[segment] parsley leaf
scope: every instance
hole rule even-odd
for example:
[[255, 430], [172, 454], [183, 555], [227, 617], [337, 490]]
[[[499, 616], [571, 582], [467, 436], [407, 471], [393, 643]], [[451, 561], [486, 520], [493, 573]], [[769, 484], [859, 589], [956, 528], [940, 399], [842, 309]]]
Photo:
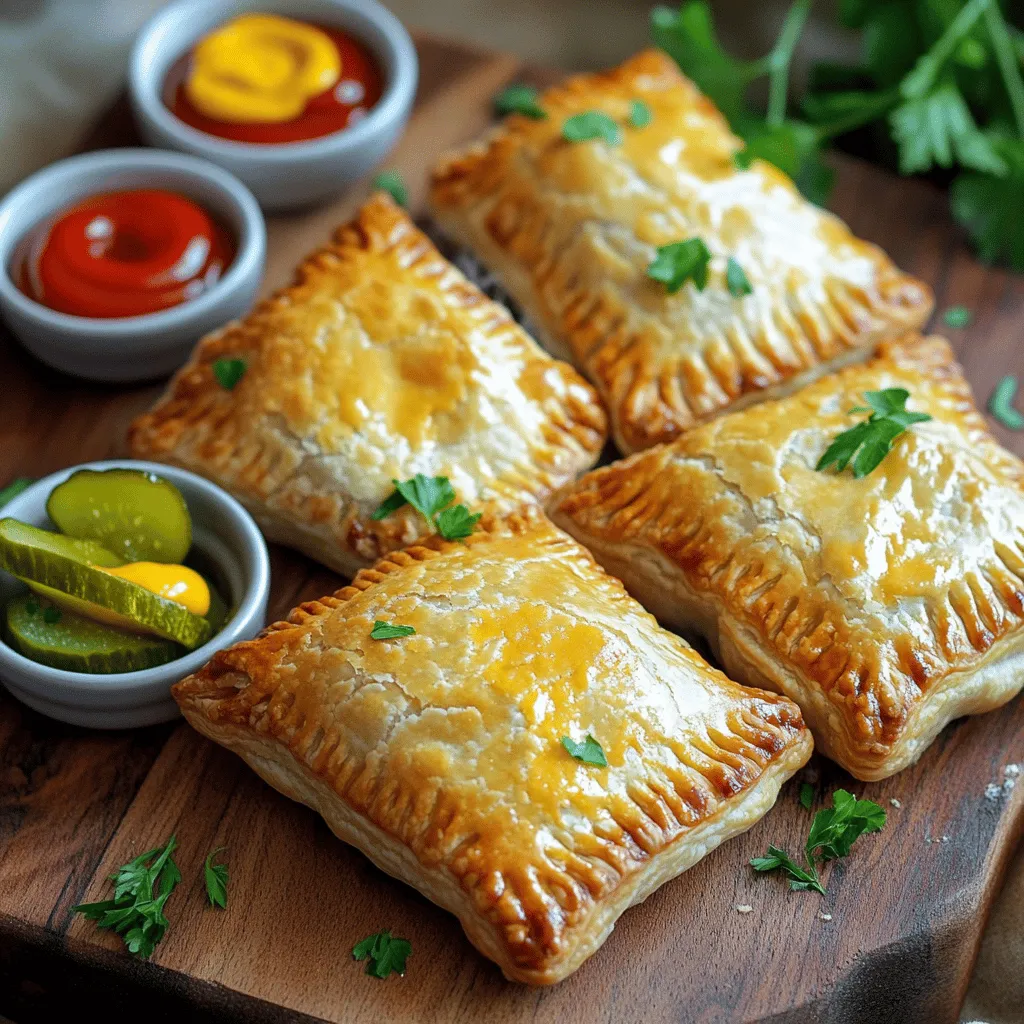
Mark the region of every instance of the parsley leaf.
[[653, 115], [649, 106], [645, 103], [638, 100], [633, 100], [630, 109], [629, 122], [632, 127], [638, 129], [648, 126], [653, 121]]
[[988, 409], [993, 416], [1000, 424], [1008, 429], [1016, 431], [1024, 430], [1024, 416], [1012, 405], [1017, 392], [1018, 384], [1016, 377], [1008, 374], [1000, 380], [993, 392], [988, 402]]
[[436, 527], [439, 534], [446, 539], [451, 540], [463, 539], [471, 535], [476, 524], [480, 520], [482, 513], [471, 513], [465, 505], [460, 504], [442, 510], [436, 518]]
[[799, 796], [799, 802], [805, 809], [810, 810], [813, 803], [814, 795], [814, 787], [808, 783], [802, 783]]
[[951, 328], [957, 329], [961, 329], [968, 326], [972, 320], [972, 313], [968, 308], [962, 305], [958, 305], [948, 308], [943, 315], [943, 320], [945, 324]]
[[28, 489], [34, 481], [32, 478], [24, 477], [14, 478], [12, 482], [0, 490], [0, 508]]
[[214, 361], [212, 365], [212, 371], [221, 387], [228, 391], [232, 391], [237, 385], [246, 373], [247, 365], [245, 360], [238, 358], [230, 359], [222, 358]]
[[567, 736], [561, 738], [561, 744], [574, 759], [590, 766], [607, 767], [607, 761], [602, 746], [588, 733], [583, 742], [576, 742]]
[[692, 279], [696, 288], [701, 291], [705, 288], [708, 278], [708, 267], [711, 257], [711, 253], [701, 238], [693, 238], [658, 247], [656, 259], [647, 267], [647, 275], [652, 279], [663, 282], [669, 295], [678, 292], [685, 282]]
[[928, 171], [935, 165], [948, 168], [956, 161], [965, 167], [1003, 177], [1008, 171], [1006, 163], [998, 154], [990, 139], [980, 132], [960, 91], [952, 81], [947, 80], [925, 95], [908, 99], [889, 114], [893, 137], [899, 148], [900, 172], [906, 175]]
[[760, 872], [768, 872], [782, 868], [790, 878], [790, 888], [795, 891], [804, 891], [813, 889], [823, 895], [825, 891], [817, 872], [813, 865], [809, 871], [802, 868], [784, 851], [769, 844], [767, 856], [750, 859], [750, 863], [754, 870]]
[[494, 110], [500, 116], [516, 113], [535, 119], [545, 119], [548, 115], [540, 106], [538, 100], [538, 90], [531, 86], [523, 84], [513, 84], [504, 89], [494, 97]]
[[405, 939], [392, 937], [390, 931], [383, 931], [364, 939], [354, 946], [352, 952], [354, 959], [358, 961], [368, 960], [366, 974], [385, 980], [392, 972], [404, 975], [406, 967], [406, 960], [411, 954], [411, 944]]
[[765, 72], [760, 62], [748, 62], [737, 60], [723, 50], [716, 36], [710, 4], [706, 2], [683, 3], [678, 12], [658, 6], [651, 13], [651, 32], [655, 45], [670, 55], [679, 66], [718, 107], [731, 123], [743, 113], [746, 90], [752, 81]]
[[217, 854], [224, 851], [227, 847], [219, 847], [210, 852], [204, 863], [204, 870], [205, 882], [208, 898], [211, 906], [226, 909], [227, 901], [228, 867], [225, 863], [214, 864], [213, 861]]
[[1024, 140], [994, 137], [994, 144], [1010, 169], [1006, 177], [1002, 177], [970, 171], [962, 172], [953, 182], [950, 189], [951, 209], [956, 220], [967, 230], [982, 260], [990, 263], [1005, 258], [1017, 272], [1024, 272]]
[[[868, 419], [839, 434], [828, 447], [814, 468], [820, 472], [834, 464], [838, 472], [842, 472], [852, 459], [855, 478], [862, 478], [878, 466], [891, 449], [893, 441], [914, 423], [927, 421], [932, 418], [929, 414], [909, 411], [905, 405], [910, 393], [903, 388], [892, 388], [876, 392], [865, 392], [864, 397], [872, 411]], [[853, 412], [867, 411], [859, 408]]]
[[407, 625], [391, 624], [383, 620], [376, 620], [370, 634], [371, 639], [377, 640], [392, 639], [399, 638], [415, 634], [415, 628]]
[[408, 205], [408, 190], [398, 170], [391, 169], [380, 172], [374, 178], [372, 184], [373, 188], [388, 192], [397, 204], [404, 207]]
[[586, 111], [567, 118], [562, 127], [562, 135], [565, 140], [575, 143], [597, 139], [601, 139], [611, 146], [619, 146], [622, 141], [622, 133], [618, 124], [602, 111]]
[[730, 256], [727, 261], [726, 278], [727, 287], [731, 295], [735, 298], [741, 298], [752, 293], [753, 289], [742, 267], [735, 258]]
[[393, 480], [396, 489], [372, 514], [372, 519], [381, 520], [406, 504], [412, 505], [435, 529], [445, 539], [454, 540], [468, 537], [481, 517], [481, 513], [473, 513], [463, 504], [452, 506], [456, 492], [446, 476], [431, 477], [418, 474], [413, 478], [405, 481]]
[[163, 912], [168, 899], [181, 879], [181, 874], [171, 855], [177, 844], [173, 834], [165, 846], [147, 851], [121, 867], [111, 878], [114, 883], [114, 899], [74, 906], [71, 911], [96, 922], [99, 928], [112, 930], [121, 936], [129, 951], [144, 958], [149, 957], [166, 932], [169, 922]]
[[822, 894], [826, 893], [818, 872], [817, 864], [849, 855], [853, 843], [862, 835], [880, 831], [886, 823], [886, 811], [871, 800], [858, 800], [845, 790], [839, 789], [833, 795], [833, 806], [818, 812], [814, 817], [804, 851], [807, 868], [800, 866], [784, 851], [769, 845], [767, 856], [752, 859], [750, 863], [755, 871], [768, 872], [782, 868], [790, 878], [790, 888], [795, 891], [813, 890]]

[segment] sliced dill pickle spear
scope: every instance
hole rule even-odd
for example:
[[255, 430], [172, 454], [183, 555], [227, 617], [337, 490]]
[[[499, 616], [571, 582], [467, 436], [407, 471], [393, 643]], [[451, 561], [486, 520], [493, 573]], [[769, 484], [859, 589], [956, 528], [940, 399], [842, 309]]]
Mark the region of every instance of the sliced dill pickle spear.
[[191, 518], [183, 496], [173, 484], [148, 472], [126, 469], [79, 470], [52, 490], [47, 501], [46, 512], [63, 533], [75, 538], [95, 540], [128, 562], [147, 561], [182, 563], [192, 544]]
[[5, 638], [16, 651], [36, 662], [64, 670], [94, 674], [120, 673], [141, 670], [164, 664], [181, 656], [184, 652], [182, 647], [168, 640], [106, 626], [29, 594], [11, 598], [7, 603], [4, 618]]
[[207, 641], [213, 632], [210, 622], [191, 613], [180, 604], [163, 598], [136, 584], [106, 572], [60, 550], [60, 545], [53, 540], [56, 535], [10, 518], [0, 520], [0, 568], [20, 578], [52, 600], [74, 611], [109, 625], [153, 634], [194, 649]]

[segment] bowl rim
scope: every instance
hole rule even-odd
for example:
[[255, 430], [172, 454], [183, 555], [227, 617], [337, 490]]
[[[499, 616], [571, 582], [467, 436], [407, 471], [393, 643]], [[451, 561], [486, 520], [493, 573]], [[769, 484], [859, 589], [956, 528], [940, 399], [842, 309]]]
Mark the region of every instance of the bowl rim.
[[[165, 69], [158, 82], [155, 68], [161, 63], [152, 59], [154, 53], [162, 53], [166, 46], [159, 38], [167, 22], [177, 20], [183, 11], [193, 9], [205, 12], [217, 7], [234, 11], [240, 0], [172, 0], [149, 19], [137, 35], [130, 56], [128, 76], [129, 96], [138, 114], [151, 122], [164, 134], [173, 137], [175, 144], [191, 152], [201, 152], [212, 160], [254, 158], [268, 165], [285, 166], [308, 159], [339, 155], [360, 147], [398, 118], [402, 117], [414, 98], [418, 81], [418, 57], [414, 43], [401, 21], [377, 0], [324, 0], [327, 4], [342, 11], [352, 11], [375, 24], [388, 48], [388, 53], [380, 53], [367, 41], [361, 40], [385, 65], [386, 84], [380, 99], [356, 125], [312, 139], [282, 143], [251, 143], [225, 139], [206, 133], [183, 122], [166, 107], [160, 96]], [[246, 6], [259, 11], [259, 2], [243, 0]]]
[[[254, 618], [266, 604], [270, 588], [270, 562], [266, 541], [249, 512], [229, 493], [205, 478], [181, 468], [154, 462], [126, 458], [85, 462], [58, 470], [38, 480], [0, 509], [0, 518], [18, 518], [17, 508], [20, 502], [31, 504], [48, 496], [54, 487], [79, 470], [135, 469], [164, 476], [176, 485], [184, 481], [201, 492], [203, 502], [219, 506], [229, 514], [242, 541], [241, 560], [250, 575], [250, 580], [231, 618], [202, 646], [172, 661], [151, 668], [119, 673], [85, 673], [44, 665], [22, 655], [0, 638], [0, 676], [8, 669], [18, 672], [17, 686], [37, 692], [44, 687], [61, 690], [65, 698], [78, 694], [95, 696], [98, 692], [150, 687], [191, 674], [211, 659], [214, 654], [236, 642], [251, 626]], [[32, 684], [23, 683], [24, 677], [32, 677]]]
[[[86, 152], [49, 164], [20, 182], [0, 200], [0, 301], [52, 331], [104, 335], [112, 339], [132, 337], [140, 331], [152, 332], [180, 328], [209, 316], [228, 294], [246, 286], [254, 274], [261, 275], [266, 256], [266, 222], [258, 202], [247, 186], [227, 169], [194, 154], [152, 148], [128, 147]], [[18, 209], [41, 193], [60, 197], [60, 186], [90, 174], [126, 170], [151, 171], [156, 179], [164, 171], [173, 171], [213, 188], [238, 219], [237, 250], [228, 270], [213, 286], [197, 298], [158, 312], [126, 317], [92, 318], [53, 310], [21, 292], [11, 274], [10, 259], [26, 232], [22, 231], [14, 238], [11, 224]], [[69, 205], [65, 197], [54, 199], [51, 210], [32, 219], [35, 226]], [[103, 187], [98, 186], [87, 194], [101, 194]]]

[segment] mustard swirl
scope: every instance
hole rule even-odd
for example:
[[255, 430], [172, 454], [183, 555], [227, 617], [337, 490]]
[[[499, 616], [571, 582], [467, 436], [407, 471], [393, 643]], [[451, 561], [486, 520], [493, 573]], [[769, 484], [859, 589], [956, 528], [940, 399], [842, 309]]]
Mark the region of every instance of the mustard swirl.
[[185, 88], [188, 98], [197, 109], [209, 117], [232, 123], [278, 123], [300, 116], [309, 100], [334, 85], [341, 77], [341, 56], [330, 36], [314, 26], [288, 18], [264, 14], [246, 14], [236, 17], [202, 39], [194, 49]]

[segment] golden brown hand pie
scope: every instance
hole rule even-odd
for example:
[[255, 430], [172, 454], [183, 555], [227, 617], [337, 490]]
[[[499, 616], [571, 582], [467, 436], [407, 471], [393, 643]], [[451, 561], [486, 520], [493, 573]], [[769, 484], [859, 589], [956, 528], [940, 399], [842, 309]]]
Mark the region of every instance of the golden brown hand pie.
[[[392, 200], [378, 193], [332, 243], [309, 257], [299, 269], [294, 284], [258, 306], [252, 314], [203, 340], [156, 407], [133, 424], [129, 438], [133, 455], [177, 464], [214, 480], [245, 503], [270, 538], [293, 546], [346, 575], [430, 531], [422, 517], [408, 506], [377, 523], [370, 516], [393, 489], [393, 481], [418, 474], [448, 476], [462, 503], [508, 509], [541, 497], [595, 463], [606, 436], [606, 418], [594, 391], [571, 367], [548, 357], [499, 305], [491, 301], [449, 264]], [[213, 365], [218, 359], [243, 359], [248, 370], [232, 391], [218, 384]]]
[[[900, 272], [878, 248], [855, 238], [840, 220], [805, 201], [781, 172], [761, 160], [741, 171], [732, 159], [742, 145], [716, 110], [661, 52], [649, 50], [606, 73], [575, 77], [542, 95], [543, 121], [514, 114], [479, 144], [442, 162], [435, 174], [431, 200], [438, 222], [458, 241], [474, 248], [522, 307], [551, 351], [574, 362], [596, 385], [610, 413], [615, 441], [626, 452], [644, 449], [726, 409], [778, 395], [839, 366], [866, 357], [874, 343], [923, 324], [932, 308], [928, 287]], [[646, 274], [658, 247], [694, 237], [702, 239], [713, 254], [707, 286], [702, 292], [689, 282], [673, 295]], [[605, 112], [621, 125], [623, 143], [566, 142], [560, 133], [566, 118], [592, 109]], [[727, 258], [735, 257], [754, 288], [750, 296], [734, 298], [726, 285]], [[628, 125], [631, 103], [645, 102], [653, 116], [649, 125], [638, 130]]]
[[[799, 703], [821, 749], [860, 779], [881, 779], [913, 763], [949, 721], [1008, 702], [1024, 685], [1024, 466], [990, 437], [948, 345], [939, 338], [886, 345], [873, 361], [819, 381], [793, 396], [729, 415], [689, 431], [674, 442], [591, 473], [553, 499], [553, 519], [576, 536], [663, 622], [707, 635], [730, 676], [744, 683], [784, 692]], [[909, 390], [908, 408], [934, 416], [900, 436], [878, 467], [865, 477], [814, 468], [833, 438], [865, 417], [849, 410], [863, 403], [863, 392], [890, 388]]]
[[[738, 687], [656, 622], [578, 545], [532, 508], [505, 521], [487, 520], [464, 544], [432, 538], [425, 545], [394, 553], [332, 597], [305, 604], [253, 641], [235, 645], [175, 687], [174, 695], [192, 726], [240, 755], [277, 790], [316, 809], [338, 836], [457, 916], [472, 942], [514, 980], [548, 985], [571, 973], [604, 942], [620, 914], [768, 812], [783, 782], [808, 760], [813, 743], [796, 706], [783, 697]], [[589, 734], [603, 747], [607, 768], [575, 761], [559, 741], [566, 736], [579, 743]], [[373, 641], [375, 620], [415, 627], [415, 636]]]

